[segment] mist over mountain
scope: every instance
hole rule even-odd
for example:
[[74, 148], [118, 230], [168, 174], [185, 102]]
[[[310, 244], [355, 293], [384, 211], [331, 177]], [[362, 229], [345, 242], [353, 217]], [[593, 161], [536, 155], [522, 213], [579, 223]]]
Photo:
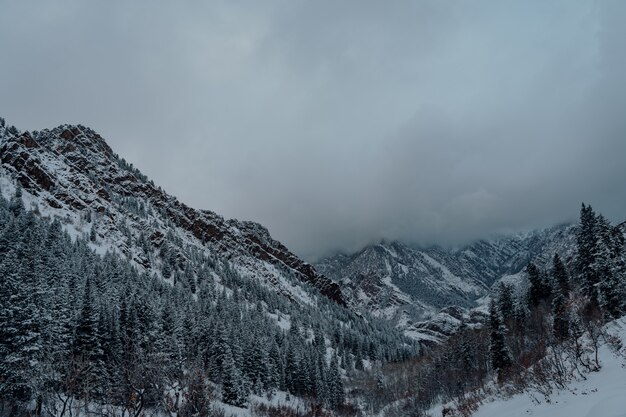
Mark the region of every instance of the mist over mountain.
[[353, 252], [381, 239], [426, 245], [462, 245], [503, 232], [529, 231], [575, 220], [581, 201], [591, 202], [613, 221], [619, 221], [626, 198], [622, 181], [626, 173], [621, 155], [626, 154], [624, 59], [623, 49], [625, 5], [621, 2], [528, 1], [514, 5], [485, 1], [471, 4], [428, 1], [382, 5], [367, 1], [302, 3], [271, 1], [258, 4], [181, 5], [159, 2], [159, 8], [145, 2], [89, 5], [75, 0], [39, 7], [27, 2], [5, 2], [0, 18], [0, 49], [4, 57], [0, 72], [0, 113], [14, 124], [36, 130], [67, 123], [88, 125], [101, 133], [118, 152], [171, 193], [192, 206], [209, 208], [229, 218], [248, 219], [264, 224], [293, 251], [311, 262], [339, 250]]

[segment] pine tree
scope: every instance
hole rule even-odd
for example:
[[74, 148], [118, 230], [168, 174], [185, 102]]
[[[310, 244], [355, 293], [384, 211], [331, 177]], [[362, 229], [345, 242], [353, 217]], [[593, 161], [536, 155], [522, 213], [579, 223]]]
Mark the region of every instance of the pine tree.
[[569, 335], [569, 320], [565, 297], [560, 291], [553, 299], [552, 303], [553, 323], [553, 333], [556, 339], [560, 341], [566, 340]]
[[89, 275], [85, 282], [85, 286], [82, 305], [75, 333], [73, 344], [73, 355], [77, 365], [79, 367], [76, 372], [80, 382], [79, 383], [83, 395], [99, 397], [102, 393], [103, 385], [103, 379], [105, 379], [104, 353], [102, 349], [101, 340], [98, 323], [99, 319], [95, 306], [92, 285], [92, 279]]
[[624, 300], [623, 281], [620, 280], [606, 264], [598, 270], [601, 279], [598, 285], [598, 302], [608, 319], [613, 319], [618, 318], [624, 313]]
[[499, 310], [502, 317], [505, 322], [513, 319], [514, 315], [514, 311], [513, 290], [512, 286], [507, 284], [501, 283], [499, 287], [499, 291], [498, 304]]
[[540, 271], [534, 263], [529, 262], [526, 268], [526, 271], [528, 275], [529, 285], [528, 299], [530, 308], [534, 308], [538, 307], [541, 302], [545, 299], [545, 295], [543, 279]]
[[85, 284], [82, 306], [78, 324], [76, 328], [73, 346], [74, 354], [83, 357], [87, 360], [91, 359], [98, 348], [97, 325], [97, 316], [94, 307], [94, 303], [91, 278], [87, 277]]
[[465, 376], [472, 375], [475, 367], [474, 362], [475, 364], [474, 350], [471, 344], [470, 338], [468, 336], [468, 327], [465, 321], [466, 320], [462, 320], [458, 330], [458, 334], [460, 337], [459, 351], [455, 357], [460, 358], [460, 359]]
[[332, 356], [327, 375], [328, 399], [328, 406], [333, 409], [335, 409], [342, 405], [345, 401], [345, 395], [344, 386], [339, 369], [337, 356], [336, 354]]
[[596, 216], [596, 250], [593, 268], [596, 273], [599, 280], [597, 285], [599, 305], [607, 316], [609, 318], [619, 318], [624, 310], [624, 299], [623, 284], [619, 277], [620, 272], [618, 264], [621, 247], [614, 240], [616, 236], [608, 220], [601, 215]]
[[294, 343], [289, 343], [286, 354], [285, 363], [285, 385], [289, 392], [296, 394], [300, 392], [300, 387], [298, 383], [298, 375], [300, 368], [300, 360], [297, 354], [296, 349]]
[[224, 367], [222, 387], [222, 399], [225, 403], [240, 407], [246, 406], [247, 400], [247, 396], [240, 371], [235, 364], [231, 350], [227, 349], [224, 356]]
[[491, 302], [489, 306], [490, 347], [490, 355], [492, 368], [497, 372], [500, 378], [512, 363], [510, 354], [506, 346], [505, 337], [505, 331], [506, 331], [499, 314], [493, 302]]
[[215, 332], [215, 337], [206, 357], [205, 358], [205, 364], [209, 371], [209, 375], [213, 380], [218, 382], [222, 380], [225, 372], [225, 364], [227, 352], [232, 356], [233, 354], [231, 348], [231, 341], [227, 332], [220, 319]]
[[323, 355], [317, 355], [315, 359], [315, 373], [314, 377], [315, 393], [318, 399], [325, 403], [328, 403], [329, 393], [327, 382], [328, 376], [328, 370], [326, 365], [325, 354]]
[[570, 286], [569, 277], [565, 266], [556, 252], [553, 258], [553, 265], [551, 271], [552, 278], [557, 287], [558, 291], [566, 300], [569, 296], [570, 290]]
[[597, 292], [597, 286], [599, 279], [595, 265], [598, 251], [597, 246], [598, 241], [597, 236], [597, 223], [596, 216], [591, 206], [586, 206], [583, 203], [580, 214], [580, 225], [577, 235], [577, 248], [578, 252], [577, 263], [577, 268], [581, 276], [581, 292], [588, 297], [592, 303], [598, 305]]
[[176, 318], [175, 313], [171, 303], [166, 303], [163, 308], [160, 318], [161, 322], [160, 327], [161, 329], [159, 346], [164, 358], [164, 365], [169, 376], [173, 376], [179, 372], [182, 364], [181, 361], [181, 348], [179, 344], [181, 330]]
[[31, 301], [31, 293], [34, 289], [25, 285], [23, 280], [22, 267], [15, 251], [10, 251], [0, 265], [0, 397], [21, 402], [27, 401], [32, 391], [32, 386], [42, 345], [41, 336], [39, 326], [41, 318], [34, 315], [37, 310]]
[[281, 355], [280, 350], [277, 343], [275, 339], [273, 339], [269, 350], [268, 361], [268, 374], [266, 382], [267, 387], [271, 389], [280, 388], [284, 388], [284, 368], [282, 364]]

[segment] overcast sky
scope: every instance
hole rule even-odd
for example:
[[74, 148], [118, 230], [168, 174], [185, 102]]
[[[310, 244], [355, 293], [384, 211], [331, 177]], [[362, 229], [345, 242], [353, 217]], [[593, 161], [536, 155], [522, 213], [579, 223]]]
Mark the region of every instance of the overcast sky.
[[22, 130], [42, 129], [64, 123], [81, 123], [99, 131], [116, 151], [173, 194], [191, 206], [213, 210], [227, 217], [259, 221], [297, 253], [309, 259], [336, 250], [350, 251], [379, 239], [399, 239], [420, 244], [456, 245], [496, 233], [531, 229], [575, 219], [582, 200], [618, 221], [626, 218], [626, 1], [610, 1], [347, 1], [46, 1], [0, 0], [0, 115]]

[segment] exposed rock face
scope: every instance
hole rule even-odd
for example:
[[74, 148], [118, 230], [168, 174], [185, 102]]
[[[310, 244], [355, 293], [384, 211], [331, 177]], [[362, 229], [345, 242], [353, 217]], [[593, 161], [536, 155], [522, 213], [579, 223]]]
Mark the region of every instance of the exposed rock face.
[[[280, 292], [293, 298], [298, 298], [295, 289], [285, 283], [284, 276], [288, 275], [311, 285], [322, 294], [340, 305], [345, 305], [346, 301], [338, 284], [318, 273], [314, 267], [300, 259], [279, 242], [271, 238], [268, 230], [256, 223], [227, 220], [211, 211], [192, 209], [156, 186], [137, 170], [116, 155], [100, 135], [87, 127], [66, 125], [35, 133], [12, 134], [5, 129], [0, 129], [0, 150], [1, 174], [10, 181], [17, 181], [27, 193], [36, 197], [36, 204], [57, 213], [94, 213], [98, 215], [97, 233], [100, 239], [115, 242], [116, 249], [128, 256], [139, 267], [149, 272], [156, 269], [148, 259], [135, 251], [129, 241], [134, 237], [148, 236], [153, 245], [159, 245], [167, 232], [165, 225], [175, 225], [184, 238], [188, 237], [215, 256], [225, 258], [243, 273], [256, 276]], [[149, 210], [150, 215], [142, 216], [130, 215], [126, 204]]]

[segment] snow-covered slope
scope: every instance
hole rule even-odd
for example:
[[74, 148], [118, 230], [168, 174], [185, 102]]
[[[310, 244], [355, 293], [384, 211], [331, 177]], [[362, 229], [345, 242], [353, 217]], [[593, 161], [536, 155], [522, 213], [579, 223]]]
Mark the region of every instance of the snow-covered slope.
[[626, 417], [626, 346], [626, 319], [622, 318], [609, 326], [609, 331], [619, 337], [622, 342], [622, 350], [616, 351], [606, 345], [601, 348], [600, 354], [602, 369], [598, 372], [588, 374], [587, 379], [571, 383], [566, 390], [557, 392], [548, 399], [529, 394], [522, 394], [506, 400], [497, 400], [483, 406], [475, 413], [473, 417], [499, 417], [503, 416], [514, 417], [530, 416], [537, 417]]
[[114, 250], [132, 261], [140, 270], [161, 275], [164, 264], [162, 256], [166, 246], [168, 258], [183, 269], [186, 258], [204, 256], [210, 259], [225, 259], [243, 275], [257, 279], [293, 300], [312, 302], [304, 287], [311, 286], [338, 304], [345, 305], [345, 299], [338, 285], [316, 271], [314, 267], [300, 259], [279, 242], [273, 239], [264, 227], [256, 223], [225, 219], [210, 211], [190, 208], [156, 186], [137, 170], [115, 154], [100, 135], [87, 127], [63, 125], [50, 130], [21, 133], [0, 127], [0, 185], [8, 196], [18, 183], [23, 187], [24, 199], [45, 216], [60, 218], [70, 233], [91, 235], [94, 248], [101, 251]]
[[[450, 250], [441, 247], [417, 248], [398, 242], [383, 242], [368, 246], [353, 255], [341, 254], [323, 259], [316, 264], [316, 268], [322, 273], [340, 282], [346, 297], [358, 306], [380, 316], [393, 320], [411, 336], [425, 335], [419, 329], [427, 325], [412, 323], [429, 317], [445, 307], [454, 306], [469, 308], [475, 307], [478, 300], [488, 294], [492, 286], [500, 280], [519, 280], [528, 261], [533, 260], [543, 266], [548, 266], [554, 253], [558, 253], [567, 261], [573, 259], [575, 247], [575, 225], [563, 225], [532, 232], [478, 241], [459, 249]], [[439, 331], [445, 335], [448, 331], [443, 327], [453, 325], [449, 319]], [[428, 325], [436, 333], [435, 324], [438, 320], [429, 320]]]

